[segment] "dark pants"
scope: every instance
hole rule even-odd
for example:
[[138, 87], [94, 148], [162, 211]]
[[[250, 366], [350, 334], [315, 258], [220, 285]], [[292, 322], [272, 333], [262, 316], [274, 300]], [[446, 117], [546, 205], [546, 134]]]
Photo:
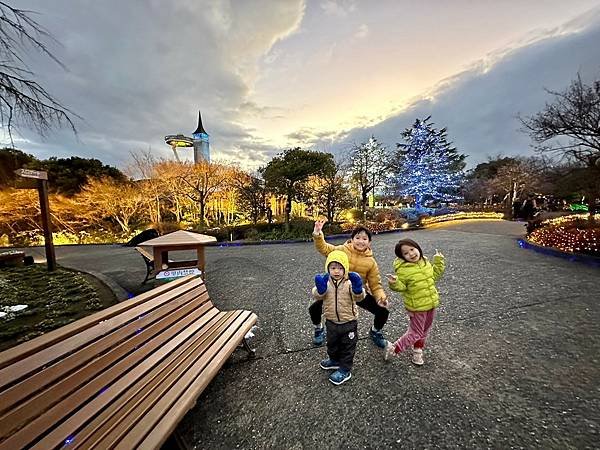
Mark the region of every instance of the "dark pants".
[[340, 368], [347, 371], [351, 371], [357, 343], [358, 339], [357, 326], [357, 321], [355, 320], [341, 324], [337, 324], [326, 319], [327, 341], [327, 351], [329, 358], [333, 361], [337, 362]]
[[[377, 330], [381, 330], [384, 326], [388, 319], [389, 313], [388, 309], [379, 305], [375, 299], [371, 294], [367, 294], [363, 300], [356, 303], [359, 307], [368, 311], [374, 315], [374, 328]], [[323, 303], [322, 301], [316, 301], [309, 306], [309, 313], [313, 324], [318, 326], [321, 322]]]

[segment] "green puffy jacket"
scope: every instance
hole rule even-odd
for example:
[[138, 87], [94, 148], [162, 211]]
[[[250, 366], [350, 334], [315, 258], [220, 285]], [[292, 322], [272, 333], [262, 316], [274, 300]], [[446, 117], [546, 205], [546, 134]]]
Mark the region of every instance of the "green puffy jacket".
[[444, 256], [434, 256], [433, 265], [424, 257], [415, 263], [410, 263], [399, 258], [395, 259], [393, 265], [397, 279], [395, 283], [389, 283], [390, 289], [401, 293], [403, 297], [405, 308], [410, 311], [428, 311], [439, 306], [439, 295], [434, 283], [441, 277], [445, 269], [445, 263]]

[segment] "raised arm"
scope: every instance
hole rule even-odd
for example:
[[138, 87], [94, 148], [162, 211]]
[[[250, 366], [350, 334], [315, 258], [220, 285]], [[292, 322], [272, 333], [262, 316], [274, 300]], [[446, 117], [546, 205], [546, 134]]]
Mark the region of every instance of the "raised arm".
[[436, 252], [433, 259], [433, 264], [434, 280], [437, 281], [444, 274], [445, 270], [445, 258], [443, 254], [436, 249]]
[[315, 221], [313, 233], [313, 240], [316, 248], [318, 252], [325, 256], [326, 256], [334, 250], [336, 249], [336, 246], [330, 244], [325, 241], [324, 236], [322, 230], [325, 220], [323, 219], [319, 219]]

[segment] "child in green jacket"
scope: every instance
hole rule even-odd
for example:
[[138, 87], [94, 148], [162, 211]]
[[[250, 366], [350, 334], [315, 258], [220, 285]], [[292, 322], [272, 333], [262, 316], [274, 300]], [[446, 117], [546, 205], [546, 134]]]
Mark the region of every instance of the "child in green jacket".
[[439, 304], [439, 295], [434, 283], [443, 275], [445, 268], [444, 256], [436, 250], [432, 265], [424, 255], [420, 247], [415, 241], [409, 239], [399, 240], [395, 247], [396, 258], [393, 264], [395, 275], [386, 275], [390, 289], [401, 293], [410, 319], [408, 330], [395, 343], [387, 342], [384, 356], [387, 361], [391, 356], [395, 356], [410, 347], [414, 348], [412, 362], [417, 365], [424, 365], [423, 349], [435, 315], [435, 310]]

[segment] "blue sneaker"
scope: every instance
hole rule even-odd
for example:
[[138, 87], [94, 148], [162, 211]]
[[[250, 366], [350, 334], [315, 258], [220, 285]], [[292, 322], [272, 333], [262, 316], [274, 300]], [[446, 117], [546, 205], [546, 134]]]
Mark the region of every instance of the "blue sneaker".
[[339, 369], [338, 363], [333, 361], [329, 358], [325, 359], [320, 362], [320, 367], [325, 370], [335, 370]]
[[313, 340], [313, 344], [317, 346], [319, 346], [323, 345], [324, 341], [325, 341], [326, 335], [325, 327], [320, 327], [322, 328], [315, 328]]
[[372, 340], [375, 345], [380, 348], [384, 349], [386, 346], [387, 342], [385, 339], [381, 330], [377, 331], [373, 331], [372, 327], [369, 333]]
[[332, 373], [329, 377], [329, 381], [336, 385], [339, 385], [347, 381], [351, 378], [351, 373], [348, 371], [342, 369], [338, 369], [338, 370]]

